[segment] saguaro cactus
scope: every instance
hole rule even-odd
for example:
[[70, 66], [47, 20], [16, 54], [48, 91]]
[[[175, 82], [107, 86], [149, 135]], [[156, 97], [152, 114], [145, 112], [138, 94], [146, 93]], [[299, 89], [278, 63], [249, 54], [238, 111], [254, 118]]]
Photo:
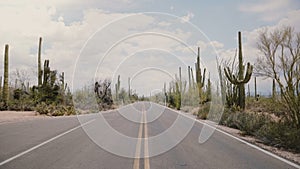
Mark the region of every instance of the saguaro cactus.
[[218, 67], [219, 78], [220, 80], [220, 85], [222, 98], [222, 102], [225, 103], [226, 95], [226, 85], [225, 87], [226, 83], [225, 80], [223, 78], [222, 69], [220, 65]]
[[212, 87], [211, 86], [210, 73], [209, 71], [209, 76], [207, 81], [206, 94], [206, 101], [209, 101], [207, 102], [211, 101], [211, 96], [212, 98], [211, 93], [211, 89]]
[[61, 83], [61, 90], [63, 91], [63, 95], [66, 89], [65, 82], [65, 76], [63, 71], [60, 76], [59, 74], [60, 79], [59, 80]]
[[202, 89], [204, 87], [205, 81], [205, 77], [206, 69], [205, 67], [202, 75], [202, 73], [200, 63], [201, 65], [200, 60], [200, 47], [198, 47], [198, 51], [197, 62], [195, 63], [196, 75], [196, 81], [198, 89], [199, 96], [200, 100], [200, 104], [204, 103], [203, 102]]
[[5, 46], [4, 62], [4, 81], [3, 88], [2, 99], [4, 102], [4, 103], [6, 107], [9, 99], [9, 84], [8, 86], [9, 79], [8, 75], [9, 67], [9, 62], [8, 58], [9, 46], [7, 43]]
[[254, 90], [254, 96], [256, 100], [257, 97], [257, 86], [256, 77], [254, 77], [254, 88], [255, 92]]
[[39, 40], [38, 55], [38, 86], [41, 86], [42, 84], [42, 74], [43, 74], [41, 66], [41, 51], [42, 39], [40, 36]]
[[131, 94], [130, 81], [130, 77], [128, 77], [128, 93], [129, 99], [131, 102]]
[[115, 84], [116, 96], [116, 100], [120, 99], [119, 98], [120, 84], [120, 75], [118, 75], [117, 83]]
[[44, 63], [44, 69], [43, 74], [44, 72], [43, 81], [43, 86], [47, 85], [50, 79], [50, 75], [51, 71], [49, 65], [49, 60], [45, 60]]
[[238, 97], [236, 103], [236, 105], [243, 109], [245, 108], [245, 84], [248, 83], [251, 78], [253, 67], [249, 62], [247, 63], [246, 74], [244, 74], [244, 69], [242, 51], [241, 32], [238, 32], [238, 36], [239, 56], [238, 75], [236, 77], [233, 73], [233, 71], [231, 71], [229, 67], [223, 69], [227, 78], [232, 84], [237, 85], [238, 91]]
[[272, 98], [275, 99], [276, 99], [276, 84], [275, 79], [273, 79], [272, 84]]
[[188, 78], [189, 86], [189, 90], [190, 90], [192, 85], [191, 84], [191, 77], [190, 66], [188, 66]]
[[180, 110], [181, 106], [181, 96], [180, 85], [178, 81], [176, 81], [175, 84], [175, 106], [177, 110]]
[[179, 89], [181, 93], [183, 92], [182, 87], [183, 83], [182, 85], [182, 80], [181, 67], [179, 67]]
[[191, 78], [192, 88], [195, 89], [195, 83], [193, 71], [192, 67], [190, 67], [190, 73], [191, 71], [190, 75], [191, 73]]

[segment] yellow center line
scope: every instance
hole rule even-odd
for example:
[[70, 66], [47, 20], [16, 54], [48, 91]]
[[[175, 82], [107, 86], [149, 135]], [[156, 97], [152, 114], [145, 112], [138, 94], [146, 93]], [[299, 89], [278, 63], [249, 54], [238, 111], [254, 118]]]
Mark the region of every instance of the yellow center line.
[[141, 122], [140, 124], [138, 136], [138, 139], [136, 147], [135, 157], [134, 162], [133, 169], [139, 169], [140, 155], [141, 149], [142, 133], [143, 129], [143, 125], [142, 120], [143, 122], [143, 113], [142, 115]]
[[144, 143], [144, 169], [150, 169], [149, 157], [148, 142], [148, 133], [147, 122], [146, 111], [144, 110], [144, 135], [145, 136]]
[[141, 146], [142, 142], [143, 127], [144, 129], [144, 169], [150, 169], [149, 157], [148, 140], [148, 133], [147, 120], [145, 108], [145, 105], [143, 104], [142, 114], [141, 121], [139, 128], [138, 139], [136, 147], [135, 157], [133, 167], [133, 169], [139, 169], [140, 167], [140, 157], [142, 145]]

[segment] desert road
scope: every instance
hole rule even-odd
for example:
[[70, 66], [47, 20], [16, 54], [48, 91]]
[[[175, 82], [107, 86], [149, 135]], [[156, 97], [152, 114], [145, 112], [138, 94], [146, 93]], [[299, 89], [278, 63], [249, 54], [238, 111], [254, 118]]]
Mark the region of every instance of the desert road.
[[[120, 109], [102, 113], [78, 116], [38, 119], [13, 123], [0, 124], [0, 169], [145, 169], [224, 169], [288, 169], [299, 168], [299, 165], [295, 164], [283, 159], [279, 159], [267, 153], [217, 130], [203, 144], [198, 141], [200, 132], [204, 125], [188, 117], [159, 105], [146, 102], [139, 102], [124, 107]], [[133, 142], [128, 142], [115, 136], [112, 131], [119, 133], [125, 138], [133, 140]], [[182, 118], [182, 122], [177, 127], [172, 126], [178, 118]], [[162, 134], [170, 128], [174, 130], [164, 136]], [[114, 130], [106, 129], [104, 124], [109, 125]], [[154, 138], [165, 137], [160, 142], [155, 139], [149, 139]], [[173, 146], [169, 146], [174, 143], [176, 139], [180, 140]], [[192, 124], [190, 130], [186, 130], [190, 124]], [[102, 122], [104, 118], [107, 122]]]

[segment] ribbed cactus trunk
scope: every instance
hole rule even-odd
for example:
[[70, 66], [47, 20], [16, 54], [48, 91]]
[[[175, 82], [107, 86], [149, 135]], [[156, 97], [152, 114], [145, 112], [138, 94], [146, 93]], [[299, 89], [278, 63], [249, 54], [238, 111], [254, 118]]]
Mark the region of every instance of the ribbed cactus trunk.
[[203, 75], [202, 75], [200, 59], [200, 47], [198, 47], [198, 51], [197, 62], [195, 63], [196, 75], [196, 81], [198, 89], [199, 99], [200, 99], [199, 103], [202, 104], [203, 102], [203, 98], [202, 93], [203, 95], [202, 88], [204, 87], [205, 77], [206, 70], [204, 67]]
[[192, 67], [190, 67], [191, 74], [190, 72], [191, 76], [191, 78], [192, 88], [195, 89], [195, 81]]
[[211, 95], [211, 89], [212, 87], [211, 86], [210, 73], [209, 71], [209, 76], [207, 81], [206, 96], [206, 101], [211, 101], [212, 96]]
[[255, 92], [254, 90], [255, 94], [254, 92], [254, 97], [257, 98], [257, 86], [256, 77], [254, 77], [254, 88]]
[[225, 84], [226, 86], [224, 79], [223, 81], [223, 76], [221, 66], [218, 66], [218, 70], [220, 82], [221, 93], [222, 99], [223, 104], [225, 104], [226, 96], [226, 89]]
[[61, 88], [64, 92], [66, 90], [65, 85], [65, 76], [63, 71], [60, 77], [61, 84]]
[[51, 72], [49, 65], [49, 60], [45, 60], [44, 63], [44, 73], [43, 71], [44, 74], [43, 79], [44, 77], [43, 82], [43, 86], [49, 85], [50, 76]]
[[181, 67], [179, 67], [179, 89], [181, 93], [182, 91], [182, 80]]
[[40, 87], [42, 84], [42, 75], [43, 71], [42, 73], [41, 62], [41, 51], [42, 39], [40, 36], [39, 40], [38, 55], [38, 86]]
[[190, 90], [192, 85], [191, 84], [191, 77], [190, 66], [188, 66], [188, 78], [189, 86], [189, 90]]
[[130, 81], [130, 77], [128, 77], [128, 93], [129, 99], [131, 102], [131, 94]]
[[180, 110], [181, 106], [181, 95], [180, 86], [179, 82], [175, 82], [175, 106], [177, 110]]
[[62, 74], [60, 76], [60, 80], [61, 84], [60, 88], [62, 99], [63, 106], [64, 105], [66, 105], [66, 100], [65, 95], [66, 91], [65, 93], [66, 89], [65, 82], [64, 76], [65, 78], [64, 72], [62, 72]]
[[165, 104], [163, 105], [167, 106], [168, 100], [168, 98], [166, 86], [166, 82], [164, 82], [163, 92], [165, 97], [164, 100], [165, 98]]
[[116, 101], [120, 100], [119, 99], [120, 85], [120, 75], [118, 75], [117, 83], [115, 84], [116, 96]]
[[276, 97], [276, 84], [275, 79], [273, 79], [272, 84], [272, 98], [275, 99]]
[[[239, 60], [239, 68], [238, 77], [240, 78], [238, 78], [241, 82], [244, 78], [244, 68], [243, 64], [242, 47], [241, 36], [241, 32], [238, 32], [238, 40], [239, 54], [238, 52]], [[244, 83], [240, 83], [239, 85], [238, 83], [238, 94], [239, 98], [238, 100], [238, 104], [243, 110], [245, 107], [245, 88]]]
[[6, 108], [8, 106], [9, 94], [9, 84], [8, 86], [9, 79], [8, 75], [9, 67], [8, 52], [9, 54], [9, 46], [7, 43], [5, 46], [4, 63], [4, 81], [3, 88], [2, 99], [4, 102]]

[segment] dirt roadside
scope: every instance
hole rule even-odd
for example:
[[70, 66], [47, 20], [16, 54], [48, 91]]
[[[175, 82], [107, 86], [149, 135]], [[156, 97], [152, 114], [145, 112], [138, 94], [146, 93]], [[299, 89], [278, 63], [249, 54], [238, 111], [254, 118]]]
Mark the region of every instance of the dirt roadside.
[[300, 154], [295, 153], [284, 150], [279, 148], [266, 145], [261, 143], [261, 141], [253, 137], [247, 136], [245, 136], [241, 135], [241, 131], [236, 129], [230, 128], [222, 125], [218, 125], [218, 129], [219, 129], [228, 133], [234, 136], [246, 141], [259, 147], [263, 149], [273, 153], [279, 156], [289, 160], [298, 164], [300, 164]]
[[43, 115], [38, 115], [40, 114], [34, 111], [0, 111], [0, 124], [10, 123], [23, 121], [36, 119], [41, 118], [50, 118], [49, 116]]

